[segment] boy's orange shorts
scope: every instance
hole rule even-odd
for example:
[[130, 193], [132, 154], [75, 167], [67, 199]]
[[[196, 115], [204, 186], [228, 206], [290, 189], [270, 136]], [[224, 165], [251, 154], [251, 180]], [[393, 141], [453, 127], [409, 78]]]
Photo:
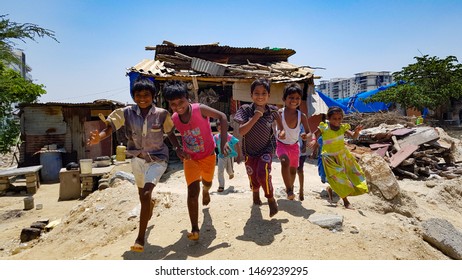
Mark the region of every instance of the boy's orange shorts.
[[201, 180], [209, 182], [212, 182], [214, 174], [216, 162], [216, 156], [217, 155], [213, 154], [203, 159], [197, 160], [191, 160], [193, 159], [188, 160], [186, 159], [183, 161], [185, 178], [186, 178], [187, 186], [196, 181]]

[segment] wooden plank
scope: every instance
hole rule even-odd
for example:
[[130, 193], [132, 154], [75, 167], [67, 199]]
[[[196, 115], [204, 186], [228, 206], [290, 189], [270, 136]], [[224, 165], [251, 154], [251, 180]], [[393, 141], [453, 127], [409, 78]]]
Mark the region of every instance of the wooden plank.
[[389, 164], [391, 168], [394, 168], [400, 165], [402, 161], [403, 161], [409, 157], [414, 152], [419, 148], [419, 146], [410, 144], [402, 147], [401, 146], [401, 150], [400, 150], [390, 158], [390, 164]]
[[42, 168], [42, 165], [36, 165], [38, 166], [33, 166], [25, 167], [10, 169], [0, 170], [0, 177], [15, 176], [21, 175], [25, 175], [30, 173], [34, 173], [38, 171]]
[[90, 174], [80, 174], [81, 179], [82, 178], [87, 177], [101, 176], [111, 172], [114, 167], [114, 165], [109, 165], [111, 166], [103, 167], [93, 167], [92, 169], [92, 173]]
[[388, 150], [388, 146], [384, 147], [382, 147], [374, 151], [374, 153], [375, 153], [381, 156], [382, 157], [384, 157], [386, 153]]
[[403, 136], [409, 134], [415, 130], [413, 129], [405, 128], [402, 128], [398, 129], [391, 131], [391, 134], [397, 136]]
[[408, 136], [403, 139], [398, 140], [399, 145], [402, 147], [408, 145], [420, 145], [422, 144], [431, 142], [439, 139], [439, 135], [437, 131], [432, 127], [416, 127], [415, 129], [415, 133], [412, 134]]
[[388, 143], [372, 143], [374, 144], [370, 144], [369, 146], [371, 149], [375, 149], [387, 147], [387, 148], [392, 144]]

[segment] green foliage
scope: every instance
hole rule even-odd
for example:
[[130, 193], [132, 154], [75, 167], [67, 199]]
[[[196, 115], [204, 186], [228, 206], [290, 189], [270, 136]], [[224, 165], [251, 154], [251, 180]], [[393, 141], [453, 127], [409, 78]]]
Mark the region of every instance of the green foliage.
[[11, 69], [7, 68], [0, 62], [0, 119], [11, 116], [12, 104], [17, 103], [31, 103], [36, 101], [39, 96], [46, 93], [43, 85], [39, 85], [35, 84], [30, 81], [26, 80], [17, 72]]
[[11, 22], [5, 15], [0, 15], [0, 153], [9, 152], [10, 147], [16, 144], [20, 131], [20, 125], [18, 121], [13, 115], [13, 105], [17, 103], [32, 103], [36, 101], [38, 97], [46, 93], [44, 86], [35, 84], [25, 79], [17, 72], [7, 67], [8, 63], [20, 63], [20, 59], [14, 54], [16, 43], [12, 40], [19, 40], [23, 42], [28, 39], [36, 42], [36, 37], [49, 37], [57, 42], [53, 31], [42, 28], [34, 24], [29, 23], [21, 24], [15, 22]]
[[40, 27], [35, 24], [27, 23], [19, 24], [21, 23], [11, 22], [6, 16], [8, 15], [0, 15], [0, 60], [8, 62], [13, 62], [18, 63], [18, 58], [14, 54], [15, 47], [17, 44], [12, 40], [19, 40], [26, 43], [26, 38], [36, 42], [36, 37], [48, 37], [58, 42], [55, 36], [54, 31]]
[[13, 119], [9, 118], [11, 119], [6, 119], [5, 118], [4, 123], [0, 129], [0, 154], [4, 154], [10, 152], [10, 147], [15, 146], [19, 138], [20, 130], [20, 125], [18, 120]]
[[462, 96], [462, 66], [455, 56], [449, 56], [443, 59], [426, 55], [420, 57], [415, 57], [416, 63], [403, 67], [401, 71], [393, 73], [393, 77], [395, 81], [404, 81], [396, 86], [380, 92], [372, 97], [367, 99], [367, 102], [376, 102], [395, 103], [399, 104], [404, 108], [409, 108], [413, 107], [420, 110], [427, 108], [436, 112], [440, 112], [446, 106], [454, 99], [460, 99]]

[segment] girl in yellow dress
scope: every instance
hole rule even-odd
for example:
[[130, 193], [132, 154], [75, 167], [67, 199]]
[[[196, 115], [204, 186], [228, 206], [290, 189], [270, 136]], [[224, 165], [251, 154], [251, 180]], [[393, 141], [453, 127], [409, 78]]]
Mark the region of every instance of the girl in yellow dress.
[[346, 209], [354, 209], [346, 197], [360, 195], [368, 192], [368, 189], [365, 176], [361, 168], [353, 156], [345, 146], [344, 137], [345, 134], [353, 139], [357, 138], [363, 126], [358, 126], [351, 132], [349, 124], [342, 123], [344, 114], [342, 109], [338, 107], [330, 107], [327, 113], [327, 122], [321, 122], [316, 130], [310, 143], [310, 147], [315, 147], [319, 136], [322, 136], [323, 144], [321, 152], [321, 157], [327, 179], [330, 186], [327, 190], [329, 197], [329, 202], [332, 202], [332, 190], [336, 192], [343, 201]]

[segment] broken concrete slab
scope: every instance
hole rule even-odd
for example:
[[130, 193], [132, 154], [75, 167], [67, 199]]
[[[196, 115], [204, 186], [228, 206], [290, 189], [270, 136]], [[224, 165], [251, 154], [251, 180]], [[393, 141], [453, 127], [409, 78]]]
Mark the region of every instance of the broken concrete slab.
[[424, 126], [422, 127], [415, 127], [415, 132], [402, 139], [398, 140], [399, 146], [403, 147], [407, 145], [419, 145], [427, 143], [438, 140], [440, 136], [439, 135], [437, 131], [432, 127]]
[[391, 134], [395, 136], [402, 136], [407, 135], [413, 132], [414, 130], [415, 129], [405, 128], [401, 128], [399, 129], [398, 129], [391, 131]]

